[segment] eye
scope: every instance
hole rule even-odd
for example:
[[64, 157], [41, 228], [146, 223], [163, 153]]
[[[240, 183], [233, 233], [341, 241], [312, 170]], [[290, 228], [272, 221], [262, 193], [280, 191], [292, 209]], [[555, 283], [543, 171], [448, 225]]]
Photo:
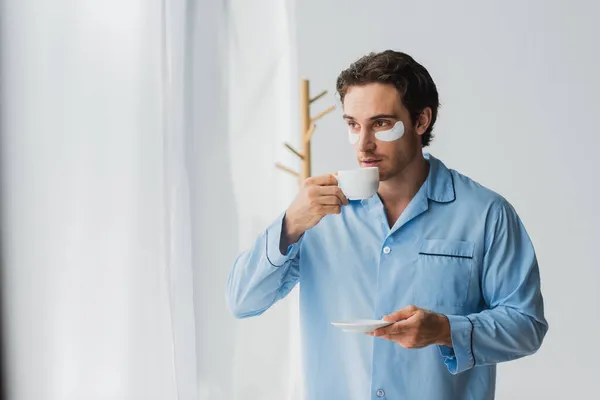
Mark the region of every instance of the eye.
[[374, 126], [378, 128], [386, 127], [390, 125], [388, 121], [384, 120], [376, 120]]
[[354, 132], [355, 131], [359, 130], [359, 127], [357, 123], [350, 121], [347, 124], [350, 130]]

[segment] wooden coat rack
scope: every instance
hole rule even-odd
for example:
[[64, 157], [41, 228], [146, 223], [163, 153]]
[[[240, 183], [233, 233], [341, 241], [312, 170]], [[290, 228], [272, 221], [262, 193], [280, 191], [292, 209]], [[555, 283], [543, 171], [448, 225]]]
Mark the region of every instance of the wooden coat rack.
[[300, 107], [301, 129], [301, 137], [302, 151], [300, 152], [295, 149], [288, 142], [283, 145], [301, 160], [302, 170], [300, 173], [293, 170], [285, 166], [280, 163], [276, 163], [276, 167], [296, 177], [299, 181], [299, 186], [307, 178], [311, 176], [311, 142], [312, 136], [316, 128], [316, 121], [322, 118], [335, 109], [335, 104], [329, 107], [315, 116], [311, 118], [310, 105], [327, 94], [326, 90], [311, 99], [310, 92], [309, 81], [305, 79], [301, 81], [300, 92]]

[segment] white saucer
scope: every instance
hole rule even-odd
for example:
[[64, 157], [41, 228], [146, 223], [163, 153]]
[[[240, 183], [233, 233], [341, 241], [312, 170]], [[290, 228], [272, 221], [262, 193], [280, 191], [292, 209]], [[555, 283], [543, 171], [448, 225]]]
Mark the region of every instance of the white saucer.
[[347, 332], [359, 332], [363, 333], [372, 332], [377, 329], [393, 324], [394, 323], [382, 320], [354, 320], [352, 321], [348, 321], [332, 322], [332, 326], [333, 325]]

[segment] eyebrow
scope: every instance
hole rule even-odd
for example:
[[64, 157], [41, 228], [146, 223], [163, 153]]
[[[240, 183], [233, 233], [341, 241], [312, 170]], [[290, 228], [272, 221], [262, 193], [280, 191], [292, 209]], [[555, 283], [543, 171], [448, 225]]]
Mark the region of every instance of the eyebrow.
[[[395, 115], [391, 114], [379, 114], [369, 118], [370, 120], [387, 119], [397, 119], [399, 118]], [[343, 119], [345, 119], [354, 120], [355, 118], [349, 115], [345, 114], [343, 115]]]

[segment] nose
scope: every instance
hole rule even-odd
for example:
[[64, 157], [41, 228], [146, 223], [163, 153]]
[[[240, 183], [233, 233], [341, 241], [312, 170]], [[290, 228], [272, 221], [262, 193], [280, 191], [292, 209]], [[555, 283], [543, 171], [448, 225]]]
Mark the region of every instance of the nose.
[[376, 146], [375, 142], [375, 138], [373, 132], [363, 127], [361, 130], [359, 135], [358, 150], [363, 153], [373, 152]]

